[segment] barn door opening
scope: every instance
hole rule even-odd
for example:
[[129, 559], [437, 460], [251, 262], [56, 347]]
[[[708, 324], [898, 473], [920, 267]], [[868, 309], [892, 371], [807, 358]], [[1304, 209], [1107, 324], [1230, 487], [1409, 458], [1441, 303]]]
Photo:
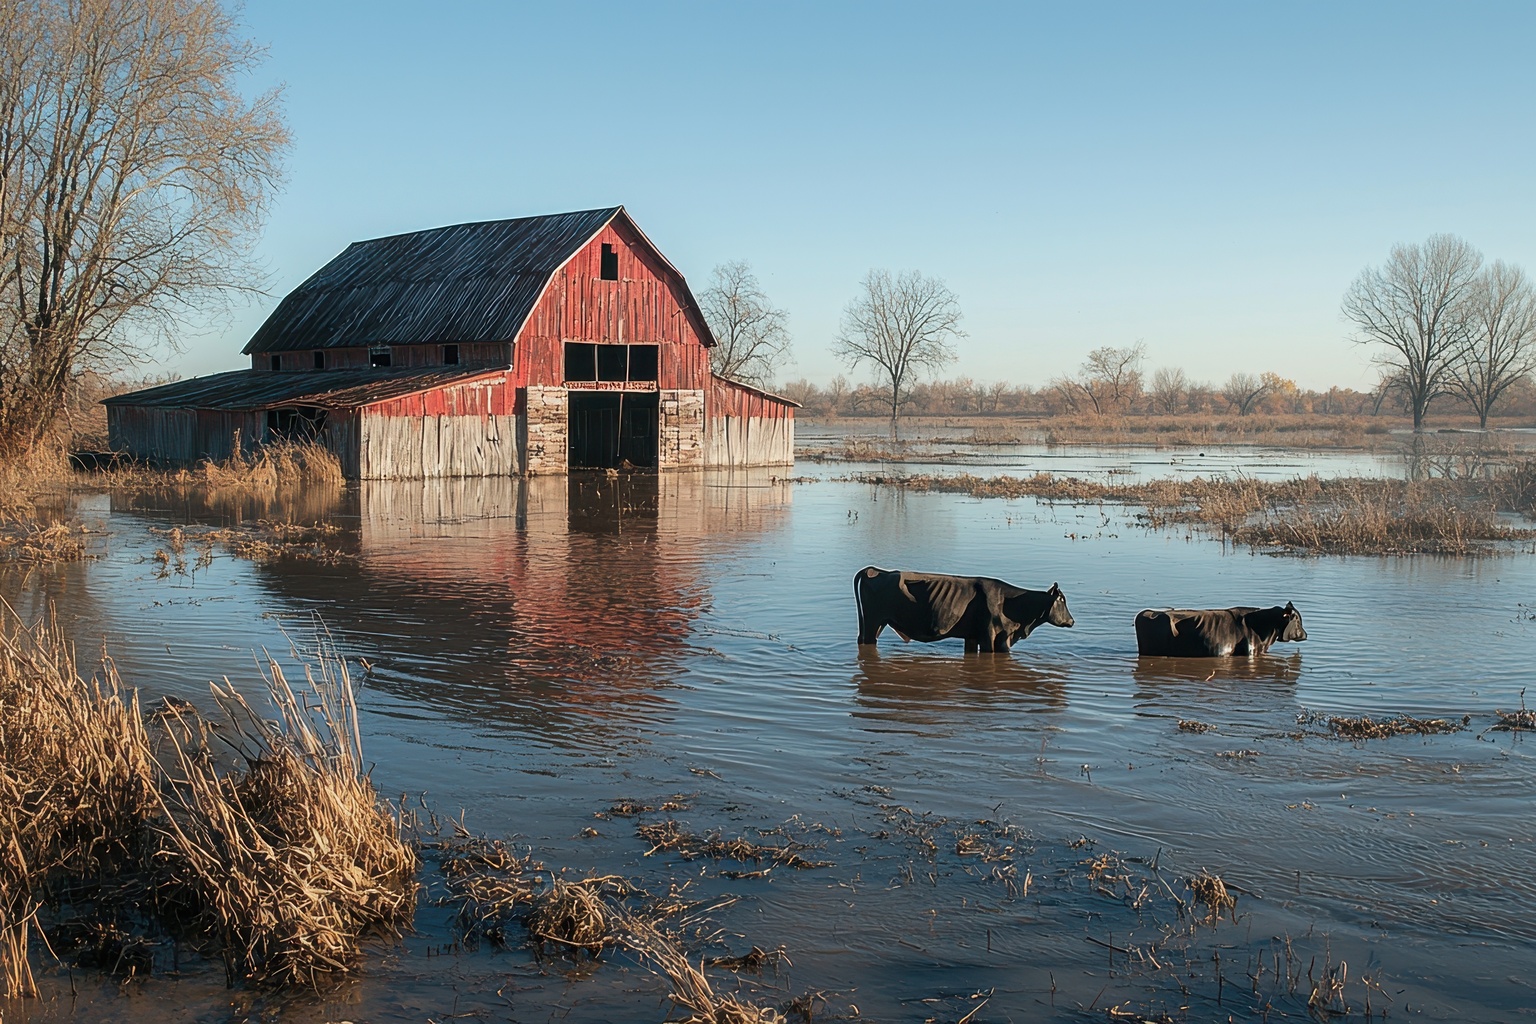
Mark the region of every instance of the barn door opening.
[[573, 390], [569, 393], [568, 420], [569, 465], [571, 469], [656, 468], [659, 440], [659, 396], [656, 392], [590, 391]]

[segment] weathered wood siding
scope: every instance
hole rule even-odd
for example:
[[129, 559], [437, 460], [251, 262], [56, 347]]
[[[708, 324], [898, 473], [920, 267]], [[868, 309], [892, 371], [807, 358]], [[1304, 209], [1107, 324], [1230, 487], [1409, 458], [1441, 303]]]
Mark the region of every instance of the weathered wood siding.
[[782, 400], [720, 377], [713, 377], [707, 403], [704, 464], [712, 468], [790, 465], [794, 462], [794, 407]]
[[658, 465], [660, 469], [700, 468], [704, 465], [705, 417], [705, 393], [701, 390], [681, 390], [671, 389], [660, 391]]
[[569, 430], [568, 393], [564, 388], [530, 385], [522, 392], [519, 446], [523, 459], [523, 471], [529, 474], [564, 473], [568, 471], [568, 434]]
[[190, 464], [204, 459], [223, 460], [231, 457], [237, 435], [242, 449], [248, 454], [265, 440], [265, 413], [124, 406], [107, 406], [109, 445], [112, 450], [167, 464]]
[[510, 476], [522, 472], [517, 443], [517, 418], [511, 415], [382, 415], [369, 408], [360, 414], [360, 449], [357, 476], [364, 479], [409, 479], [454, 477]]
[[[609, 224], [558, 271], [533, 310], [519, 336], [514, 357], [514, 376], [520, 385], [556, 385], [564, 383], [564, 342], [569, 341], [622, 344], [658, 344], [660, 389], [704, 389], [710, 378], [708, 352], [703, 343], [706, 330], [687, 306], [682, 279], [653, 253], [649, 245], [620, 220]], [[618, 280], [600, 279], [602, 245], [612, 245], [618, 257]]]
[[516, 475], [524, 469], [518, 443], [516, 394], [504, 375], [437, 388], [367, 405], [360, 414], [357, 476], [366, 479], [400, 479]]

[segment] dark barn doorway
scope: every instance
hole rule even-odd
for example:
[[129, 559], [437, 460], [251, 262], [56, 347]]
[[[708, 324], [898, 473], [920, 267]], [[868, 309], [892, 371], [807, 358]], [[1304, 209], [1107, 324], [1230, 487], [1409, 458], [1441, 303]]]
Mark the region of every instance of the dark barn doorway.
[[597, 469], [618, 468], [627, 463], [629, 467], [651, 469], [657, 466], [659, 446], [659, 394], [654, 392], [589, 391], [570, 390], [569, 395], [569, 466], [573, 469]]

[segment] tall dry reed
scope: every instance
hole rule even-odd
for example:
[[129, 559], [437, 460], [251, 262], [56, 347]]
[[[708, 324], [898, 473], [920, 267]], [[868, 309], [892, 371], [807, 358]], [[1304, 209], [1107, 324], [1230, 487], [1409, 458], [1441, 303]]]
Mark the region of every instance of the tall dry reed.
[[224, 461], [204, 461], [190, 475], [193, 480], [217, 489], [249, 491], [272, 491], [282, 488], [314, 485], [342, 486], [344, 478], [339, 460], [333, 452], [314, 442], [279, 441], [263, 445], [249, 456], [240, 450]]
[[96, 679], [88, 682], [78, 674], [72, 650], [51, 621], [27, 627], [10, 607], [0, 600], [0, 849], [0, 995], [32, 995], [37, 991], [28, 950], [40, 907], [76, 883], [109, 883], [143, 861], [149, 824], [156, 805], [154, 762], [135, 693], [122, 687], [110, 661]]
[[233, 774], [223, 774], [205, 753], [211, 736], [198, 722], [173, 737], [175, 771], [156, 828], [162, 842], [157, 857], [165, 875], [161, 891], [168, 920], [209, 954], [222, 959], [229, 977], [307, 987], [351, 967], [368, 935], [396, 935], [409, 923], [415, 907], [417, 857], [363, 769], [355, 701], [346, 663], [324, 642], [314, 663], [305, 665], [305, 685], [295, 689], [275, 661], [268, 661], [266, 681], [280, 720], [269, 723], [228, 683], [213, 692], [234, 726], [231, 741], [243, 766]]

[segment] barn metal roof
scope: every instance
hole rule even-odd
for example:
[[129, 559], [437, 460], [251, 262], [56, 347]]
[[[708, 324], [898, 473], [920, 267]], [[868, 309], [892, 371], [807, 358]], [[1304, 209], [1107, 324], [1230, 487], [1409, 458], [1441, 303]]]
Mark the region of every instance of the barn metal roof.
[[[244, 348], [244, 354], [382, 344], [505, 342], [515, 339], [552, 277], [595, 235], [620, 215], [665, 264], [666, 260], [621, 207], [455, 225], [353, 243], [282, 300]], [[714, 344], [698, 306], [679, 273], [678, 278], [708, 345]]]
[[484, 377], [505, 376], [506, 369], [427, 370], [403, 368], [370, 368], [301, 372], [268, 372], [246, 369], [189, 379], [105, 399], [106, 405], [233, 410], [260, 410], [286, 406], [304, 405], [333, 409], [349, 409]]

